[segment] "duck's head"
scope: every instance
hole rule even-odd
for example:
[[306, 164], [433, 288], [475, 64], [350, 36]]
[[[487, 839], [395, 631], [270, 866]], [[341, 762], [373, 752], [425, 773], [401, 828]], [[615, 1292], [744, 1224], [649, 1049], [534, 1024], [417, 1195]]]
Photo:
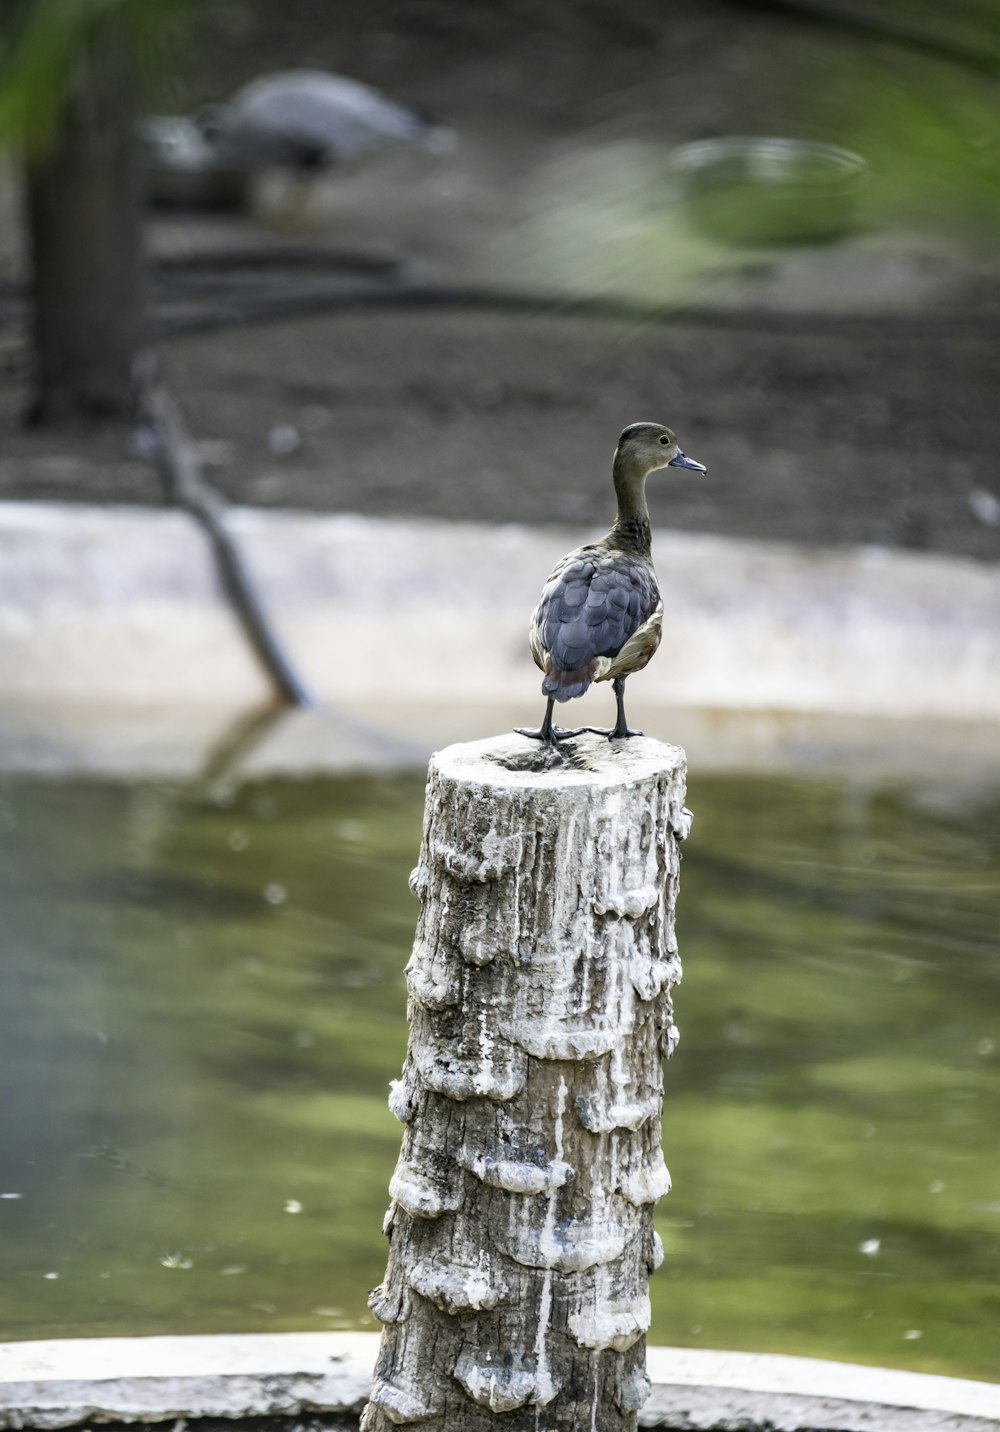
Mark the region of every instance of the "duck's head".
[[681, 450], [674, 432], [668, 427], [653, 422], [638, 422], [628, 426], [621, 433], [615, 455], [615, 467], [645, 474], [667, 466], [681, 467], [700, 473], [706, 472], [705, 466], [690, 458]]

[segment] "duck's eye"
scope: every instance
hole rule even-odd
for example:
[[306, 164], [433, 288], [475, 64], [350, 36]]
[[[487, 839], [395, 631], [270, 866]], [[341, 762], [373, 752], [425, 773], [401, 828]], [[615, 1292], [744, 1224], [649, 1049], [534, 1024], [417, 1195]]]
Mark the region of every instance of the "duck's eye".
[[659, 439], [660, 445], [669, 445], [669, 439], [663, 434]]

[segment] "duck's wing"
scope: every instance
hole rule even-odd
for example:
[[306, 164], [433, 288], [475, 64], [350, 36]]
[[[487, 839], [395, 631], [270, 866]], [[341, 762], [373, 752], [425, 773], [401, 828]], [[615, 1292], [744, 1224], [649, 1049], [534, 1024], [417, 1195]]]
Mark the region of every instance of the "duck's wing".
[[549, 577], [532, 620], [530, 638], [532, 653], [545, 674], [542, 691], [562, 701], [583, 693], [594, 679], [600, 679], [629, 640], [652, 619], [661, 602], [652, 564], [635, 555], [584, 547], [564, 558]]

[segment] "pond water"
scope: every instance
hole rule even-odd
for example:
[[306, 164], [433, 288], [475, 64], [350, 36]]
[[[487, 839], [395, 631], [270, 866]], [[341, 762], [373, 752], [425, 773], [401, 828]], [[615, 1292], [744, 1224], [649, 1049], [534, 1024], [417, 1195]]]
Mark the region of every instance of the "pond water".
[[[423, 779], [409, 776], [267, 781], [223, 793], [182, 786], [9, 778], [0, 782], [0, 1070], [0, 1338], [373, 1327], [364, 1298], [385, 1267], [380, 1223], [401, 1132], [384, 1103], [406, 1041], [403, 974], [417, 911], [405, 883], [419, 844]], [[664, 1142], [675, 1190], [657, 1210], [668, 1259], [653, 1281], [654, 1342], [797, 1353], [1000, 1379], [1000, 1086], [1000, 791], [729, 775], [692, 781], [695, 831], [685, 850], [679, 930], [686, 975], [675, 1000], [683, 1041], [667, 1072]]]

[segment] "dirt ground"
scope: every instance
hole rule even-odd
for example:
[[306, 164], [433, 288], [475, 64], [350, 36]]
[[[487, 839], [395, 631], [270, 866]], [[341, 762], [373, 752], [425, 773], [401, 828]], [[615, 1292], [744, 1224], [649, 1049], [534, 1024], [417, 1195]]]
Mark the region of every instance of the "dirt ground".
[[[580, 3], [538, 14], [520, 3], [488, 8], [395, 0], [333, 15], [316, 0], [280, 9], [261, 3], [212, 8], [200, 46], [191, 46], [173, 107], [222, 94], [259, 69], [318, 64], [356, 75], [447, 117], [460, 137], [455, 154], [412, 163], [401, 154], [323, 185], [313, 232], [296, 242], [249, 216], [154, 216], [149, 249], [159, 256], [304, 243], [399, 259], [427, 282], [546, 297], [513, 310], [482, 301], [436, 307], [346, 306], [160, 338], [156, 350], [216, 485], [236, 503], [503, 522], [603, 523], [610, 517], [609, 458], [619, 429], [640, 418], [668, 421], [710, 473], [657, 475], [649, 489], [658, 525], [815, 544], [870, 543], [941, 551], [988, 561], [1000, 559], [1000, 264], [989, 246], [922, 231], [860, 231], [836, 246], [727, 253], [692, 237], [671, 193], [667, 155], [684, 139], [723, 132], [791, 132], [816, 71], [795, 27], [714, 3], [673, 7], [668, 36], [655, 8]], [[162, 479], [134, 435], [117, 431], [27, 432], [20, 423], [29, 379], [23, 308], [10, 297], [0, 309], [0, 498], [163, 503]], [[24, 271], [14, 185], [9, 176], [0, 193], [0, 263], [9, 279]], [[209, 286], [181, 302], [157, 288], [152, 313], [161, 321], [214, 295]], [[617, 300], [629, 310], [597, 317], [573, 307], [579, 296]]]

